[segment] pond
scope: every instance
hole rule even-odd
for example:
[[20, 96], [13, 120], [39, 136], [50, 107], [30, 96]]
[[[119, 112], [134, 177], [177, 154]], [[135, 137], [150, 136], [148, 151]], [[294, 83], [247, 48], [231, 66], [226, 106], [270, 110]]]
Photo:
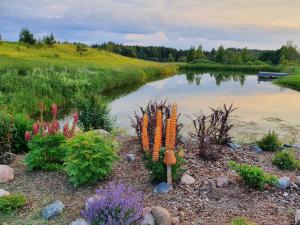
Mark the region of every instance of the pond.
[[148, 83], [136, 90], [128, 94], [122, 96], [112, 101], [111, 106], [111, 112], [116, 117], [118, 127], [127, 129], [132, 134], [133, 130], [130, 126], [129, 116], [141, 106], [145, 106], [149, 100], [163, 100], [167, 98], [169, 102], [178, 104], [178, 110], [182, 113], [181, 120], [184, 123], [186, 132], [191, 129], [191, 122], [189, 117], [201, 112], [205, 113], [209, 113], [209, 107], [217, 107], [223, 105], [224, 103], [228, 105], [232, 104], [238, 108], [233, 115], [232, 119], [235, 126], [232, 132], [237, 141], [242, 142], [251, 142], [270, 130], [275, 130], [287, 142], [296, 140], [299, 141], [300, 119], [300, 92], [277, 86], [270, 81], [259, 81], [255, 74], [219, 73], [210, 72], [206, 73], [183, 73], [164, 79]]

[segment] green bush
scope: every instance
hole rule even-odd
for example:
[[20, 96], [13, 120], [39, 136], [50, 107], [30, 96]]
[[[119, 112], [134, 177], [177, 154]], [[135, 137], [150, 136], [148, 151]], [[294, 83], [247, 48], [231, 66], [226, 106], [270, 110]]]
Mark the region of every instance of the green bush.
[[244, 164], [238, 164], [234, 161], [230, 161], [229, 164], [230, 168], [236, 172], [242, 178], [246, 185], [253, 188], [262, 189], [267, 185], [270, 184], [274, 184], [278, 181], [276, 177], [266, 173], [262, 170], [262, 168], [256, 166]]
[[0, 212], [9, 213], [13, 210], [23, 207], [26, 203], [26, 197], [22, 194], [10, 194], [12, 195], [4, 196], [0, 197]]
[[63, 160], [65, 153], [61, 147], [61, 144], [65, 142], [65, 138], [63, 134], [58, 133], [56, 134], [41, 136], [42, 135], [35, 136], [28, 142], [28, 146], [30, 150], [26, 155], [24, 161], [29, 171], [36, 169], [47, 170], [55, 170], [62, 169]]
[[231, 224], [234, 225], [257, 225], [256, 223], [252, 222], [246, 218], [244, 217], [237, 217], [235, 218], [231, 221]]
[[273, 165], [277, 166], [279, 169], [286, 170], [296, 170], [299, 166], [299, 160], [297, 160], [295, 152], [292, 150], [282, 150], [284, 151], [277, 152], [273, 158], [272, 161]]
[[[158, 161], [153, 161], [152, 156], [151, 154], [146, 154], [145, 157], [145, 167], [151, 171], [151, 177], [152, 181], [157, 182], [167, 181], [167, 170], [166, 166], [163, 162], [164, 157], [165, 153], [165, 148], [161, 148], [159, 159]], [[185, 162], [183, 158], [179, 156], [177, 152], [175, 152], [176, 159], [177, 161], [176, 165], [172, 166], [172, 178], [174, 182], [178, 181], [181, 177], [185, 170], [182, 167], [183, 163]]]
[[0, 141], [1, 145], [0, 152], [0, 160], [4, 157], [11, 152], [12, 148], [12, 137], [14, 129], [13, 124], [13, 119], [11, 115], [4, 109], [5, 110], [0, 110]]
[[260, 147], [265, 151], [276, 151], [280, 149], [281, 145], [281, 143], [279, 139], [277, 134], [273, 131], [273, 132], [268, 131], [270, 132], [266, 135], [260, 140], [258, 142], [259, 147]]
[[24, 114], [14, 114], [13, 117], [14, 122], [13, 141], [13, 152], [15, 153], [19, 153], [28, 152], [29, 148], [28, 150], [27, 142], [25, 140], [25, 133], [26, 131], [30, 131], [32, 128], [34, 121]]
[[110, 110], [108, 106], [108, 102], [103, 99], [102, 97], [95, 95], [84, 95], [78, 98], [77, 98], [75, 106], [77, 109], [79, 113], [79, 120], [82, 125], [87, 132], [87, 130], [96, 129], [103, 129], [109, 132], [111, 132], [113, 129], [114, 120], [111, 118], [110, 114]]
[[71, 183], [76, 187], [85, 184], [89, 183], [93, 183], [104, 179], [108, 176], [112, 169], [113, 163], [117, 159], [116, 150], [117, 146], [115, 141], [111, 138], [101, 136], [95, 132], [89, 130], [89, 132], [77, 134], [76, 136], [68, 140], [64, 143], [62, 147], [66, 153], [65, 162], [64, 161], [65, 170], [68, 174], [70, 178]]

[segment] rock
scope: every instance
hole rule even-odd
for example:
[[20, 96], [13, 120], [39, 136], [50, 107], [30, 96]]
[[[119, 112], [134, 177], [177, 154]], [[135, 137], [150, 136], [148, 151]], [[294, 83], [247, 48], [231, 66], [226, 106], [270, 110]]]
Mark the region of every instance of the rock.
[[70, 225], [89, 225], [89, 224], [86, 220], [81, 218], [82, 219], [78, 219], [74, 221], [72, 221]]
[[190, 185], [195, 183], [195, 179], [189, 175], [185, 173], [184, 173], [182, 177], [181, 178], [181, 183], [186, 185]]
[[141, 225], [155, 225], [155, 219], [151, 212], [146, 213], [143, 217], [143, 221], [142, 219]]
[[222, 176], [217, 177], [216, 181], [217, 185], [217, 187], [224, 187], [228, 185], [229, 183], [229, 178], [224, 175], [220, 175]]
[[48, 205], [42, 210], [42, 214], [43, 218], [48, 219], [49, 219], [60, 214], [63, 210], [65, 206], [64, 205], [61, 201], [58, 200]]
[[9, 192], [4, 190], [5, 189], [0, 189], [0, 197], [10, 195], [10, 193]]
[[133, 154], [127, 154], [127, 158], [126, 156], [127, 161], [132, 162], [135, 160], [135, 155]]
[[171, 225], [171, 217], [169, 213], [169, 211], [164, 208], [160, 207], [152, 207], [151, 210], [151, 212], [155, 220], [155, 225]]
[[151, 213], [151, 207], [145, 207], [146, 208], [143, 208], [142, 214], [144, 217], [147, 213]]
[[102, 136], [106, 137], [111, 135], [110, 134], [108, 131], [107, 131], [103, 129], [97, 129], [93, 131], [96, 132]]
[[293, 147], [297, 149], [300, 149], [300, 143], [296, 143], [298, 144], [294, 144]]
[[237, 150], [242, 147], [238, 144], [234, 143], [229, 143], [228, 146], [234, 150]]
[[283, 178], [279, 178], [277, 183], [276, 185], [277, 189], [278, 187], [279, 189], [284, 191], [285, 190], [289, 187], [290, 187], [290, 178], [288, 177], [281, 177]]
[[263, 151], [259, 146], [255, 145], [253, 147], [252, 145], [252, 150], [256, 152], [257, 153], [261, 153]]
[[171, 220], [171, 224], [174, 225], [180, 225], [180, 221], [179, 221], [178, 217], [172, 217]]
[[159, 184], [154, 188], [154, 193], [161, 194], [167, 193], [173, 189], [171, 185], [165, 182], [163, 182]]
[[0, 183], [6, 183], [10, 181], [14, 180], [14, 169], [13, 169], [10, 167], [6, 165], [0, 165]]
[[295, 184], [296, 183], [299, 187], [300, 185], [300, 176], [297, 176]]

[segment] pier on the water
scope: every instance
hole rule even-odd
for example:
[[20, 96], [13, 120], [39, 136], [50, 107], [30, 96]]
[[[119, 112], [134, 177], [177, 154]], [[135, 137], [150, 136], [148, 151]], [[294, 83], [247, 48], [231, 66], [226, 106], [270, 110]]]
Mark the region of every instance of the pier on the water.
[[281, 77], [288, 76], [288, 73], [284, 73], [272, 72], [259, 72], [257, 76], [260, 78], [276, 78]]

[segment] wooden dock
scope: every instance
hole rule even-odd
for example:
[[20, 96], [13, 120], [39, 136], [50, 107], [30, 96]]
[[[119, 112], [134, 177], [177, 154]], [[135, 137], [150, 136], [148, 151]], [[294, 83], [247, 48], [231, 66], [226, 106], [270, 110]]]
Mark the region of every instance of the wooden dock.
[[281, 77], [288, 76], [288, 73], [284, 73], [272, 72], [259, 72], [257, 76], [260, 78], [272, 78], [270, 79]]

